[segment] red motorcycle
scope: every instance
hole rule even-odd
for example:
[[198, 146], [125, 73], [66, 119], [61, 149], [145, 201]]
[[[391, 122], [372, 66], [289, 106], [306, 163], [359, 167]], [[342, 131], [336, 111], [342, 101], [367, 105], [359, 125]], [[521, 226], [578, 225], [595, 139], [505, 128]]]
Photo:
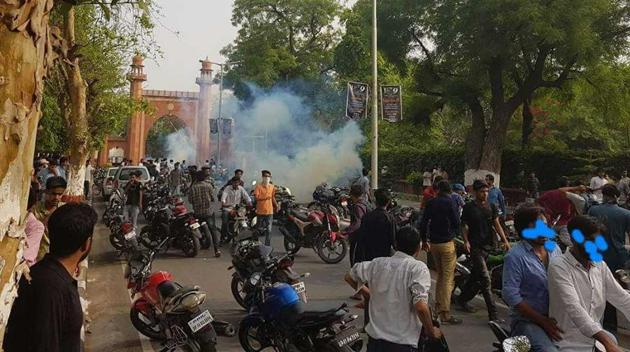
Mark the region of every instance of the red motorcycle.
[[163, 345], [162, 351], [172, 351], [178, 348], [196, 352], [216, 352], [216, 336], [217, 332], [227, 336], [234, 336], [236, 332], [233, 326], [229, 323], [216, 321], [208, 309], [202, 307], [206, 297], [206, 293], [200, 290], [199, 286], [185, 287], [173, 281], [173, 276], [166, 271], [151, 272], [152, 263], [155, 253], [166, 243], [165, 239], [154, 249], [148, 252], [137, 252], [130, 257], [125, 275], [128, 280], [128, 286], [134, 299], [130, 311], [130, 318], [133, 325], [140, 333], [152, 339], [162, 341]]
[[348, 245], [346, 240], [341, 234], [339, 225], [340, 221], [339, 217], [331, 204], [326, 203], [322, 203], [319, 209], [312, 210], [306, 209], [293, 205], [287, 210], [287, 220], [278, 228], [284, 237], [284, 246], [286, 251], [290, 254], [295, 254], [303, 247], [308, 248], [312, 248], [325, 263], [334, 264], [339, 262], [344, 259], [348, 251]]

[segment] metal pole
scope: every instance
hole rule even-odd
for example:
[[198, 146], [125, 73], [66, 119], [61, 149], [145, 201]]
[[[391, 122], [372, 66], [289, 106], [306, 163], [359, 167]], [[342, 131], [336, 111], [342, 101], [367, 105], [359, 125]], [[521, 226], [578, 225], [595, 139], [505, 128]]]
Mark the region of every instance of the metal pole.
[[378, 95], [378, 82], [377, 59], [377, 0], [373, 0], [373, 22], [372, 45], [373, 74], [372, 101], [372, 156], [371, 160], [372, 178], [372, 189], [378, 189], [378, 178], [379, 174], [378, 169]]
[[220, 90], [219, 111], [217, 121], [218, 132], [217, 137], [217, 167], [221, 166], [220, 162], [221, 156], [220, 154], [221, 150], [221, 133], [222, 125], [221, 127], [222, 119], [222, 103], [223, 81], [223, 64], [219, 64], [220, 66]]

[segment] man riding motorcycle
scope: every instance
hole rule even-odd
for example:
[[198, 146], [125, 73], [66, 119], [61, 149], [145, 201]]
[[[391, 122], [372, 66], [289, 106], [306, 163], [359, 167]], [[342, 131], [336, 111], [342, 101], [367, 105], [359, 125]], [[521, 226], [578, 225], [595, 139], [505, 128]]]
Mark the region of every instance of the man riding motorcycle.
[[253, 205], [251, 199], [246, 190], [240, 185], [241, 179], [235, 176], [230, 181], [230, 187], [225, 188], [221, 196], [222, 212], [222, 227], [221, 225], [222, 242], [228, 239], [227, 227], [229, 220], [230, 211], [233, 207], [244, 203], [249, 206]]

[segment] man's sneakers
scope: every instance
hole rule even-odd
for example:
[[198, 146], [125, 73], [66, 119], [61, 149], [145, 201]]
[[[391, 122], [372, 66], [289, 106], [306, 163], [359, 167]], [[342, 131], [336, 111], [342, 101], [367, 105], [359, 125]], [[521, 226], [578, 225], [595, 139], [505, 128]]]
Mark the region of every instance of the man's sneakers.
[[454, 325], [458, 325], [462, 323], [463, 321], [460, 319], [456, 318], [453, 316], [449, 316], [446, 318], [440, 318], [440, 322], [443, 324]]

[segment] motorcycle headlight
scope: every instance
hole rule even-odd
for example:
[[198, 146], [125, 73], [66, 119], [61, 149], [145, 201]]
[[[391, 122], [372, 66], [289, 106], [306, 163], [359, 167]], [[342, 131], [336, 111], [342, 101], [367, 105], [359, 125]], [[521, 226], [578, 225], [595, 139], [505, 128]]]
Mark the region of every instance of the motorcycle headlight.
[[187, 295], [187, 296], [182, 299], [180, 303], [181, 307], [182, 307], [187, 310], [193, 310], [199, 306], [205, 301], [206, 295], [206, 294], [201, 292], [197, 292], [197, 293]]
[[287, 195], [291, 196], [292, 195], [291, 191], [288, 187], [286, 188], [285, 188]]

